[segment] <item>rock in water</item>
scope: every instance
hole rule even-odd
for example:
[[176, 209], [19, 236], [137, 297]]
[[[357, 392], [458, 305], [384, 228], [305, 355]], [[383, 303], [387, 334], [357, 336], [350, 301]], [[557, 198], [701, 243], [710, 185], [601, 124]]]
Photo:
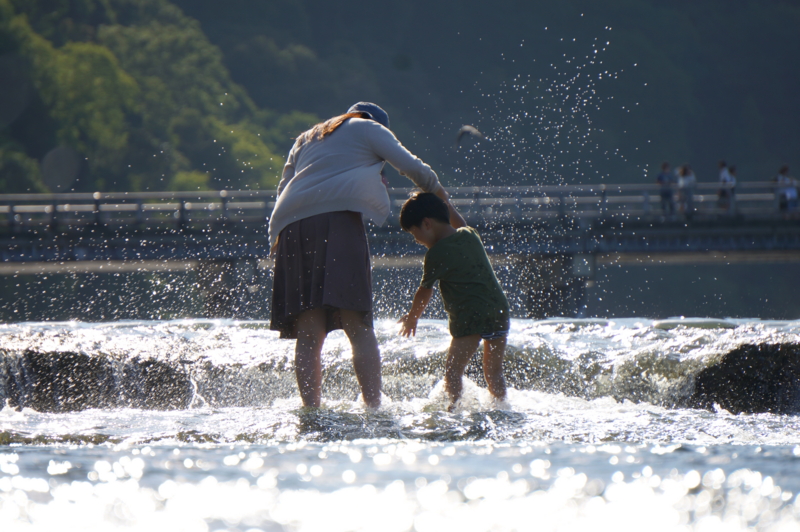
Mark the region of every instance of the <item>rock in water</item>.
[[703, 369], [697, 376], [695, 382], [695, 389], [689, 401], [691, 407], [713, 410], [716, 405], [734, 414], [745, 413], [757, 413], [796, 414], [800, 413], [800, 345], [788, 344], [761, 344], [759, 345], [743, 345], [724, 355], [719, 363]]
[[27, 407], [42, 412], [71, 412], [94, 408], [135, 408], [161, 410], [186, 409], [195, 395], [189, 375], [183, 369], [162, 361], [133, 359], [124, 362], [112, 360], [104, 356], [90, 356], [82, 353], [66, 352], [39, 352], [35, 350], [27, 350], [18, 354], [0, 352], [0, 393], [0, 399], [17, 408]]

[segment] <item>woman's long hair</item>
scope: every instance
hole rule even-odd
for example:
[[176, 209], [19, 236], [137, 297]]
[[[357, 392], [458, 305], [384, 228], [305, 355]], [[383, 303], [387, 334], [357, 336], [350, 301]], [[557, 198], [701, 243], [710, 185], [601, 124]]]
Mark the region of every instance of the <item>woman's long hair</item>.
[[353, 118], [372, 119], [366, 112], [353, 112], [337, 116], [329, 119], [314, 126], [302, 134], [300, 139], [303, 145], [312, 140], [321, 140], [330, 135], [348, 119]]

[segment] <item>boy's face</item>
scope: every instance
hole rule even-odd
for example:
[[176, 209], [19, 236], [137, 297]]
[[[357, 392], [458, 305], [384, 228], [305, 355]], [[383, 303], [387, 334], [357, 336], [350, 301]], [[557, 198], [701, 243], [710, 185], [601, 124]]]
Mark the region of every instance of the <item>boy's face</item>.
[[436, 237], [431, 219], [427, 218], [423, 218], [423, 219], [419, 226], [412, 227], [408, 229], [408, 232], [415, 238], [416, 242], [430, 249], [436, 242]]

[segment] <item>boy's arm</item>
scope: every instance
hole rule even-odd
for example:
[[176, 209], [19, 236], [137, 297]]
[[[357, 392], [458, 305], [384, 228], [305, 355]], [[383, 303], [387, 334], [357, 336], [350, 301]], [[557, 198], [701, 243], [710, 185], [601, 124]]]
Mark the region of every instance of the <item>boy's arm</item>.
[[442, 186], [435, 194], [443, 200], [444, 200], [448, 207], [449, 215], [450, 219], [450, 223], [453, 227], [457, 229], [461, 227], [465, 227], [467, 224], [465, 220], [459, 212], [455, 208], [451, 202], [448, 194]]
[[402, 324], [400, 334], [405, 337], [415, 335], [418, 321], [431, 299], [433, 294], [433, 288], [429, 288], [419, 287], [416, 292], [409, 312], [397, 321]]

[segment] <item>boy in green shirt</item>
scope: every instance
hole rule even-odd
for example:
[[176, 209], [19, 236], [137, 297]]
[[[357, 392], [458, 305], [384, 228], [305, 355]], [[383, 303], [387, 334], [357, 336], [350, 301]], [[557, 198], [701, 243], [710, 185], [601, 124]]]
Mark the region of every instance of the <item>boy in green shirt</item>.
[[509, 326], [509, 304], [493, 271], [482, 243], [476, 231], [468, 226], [451, 205], [431, 193], [417, 193], [405, 202], [400, 212], [400, 225], [406, 231], [412, 234], [417, 242], [429, 249], [424, 257], [423, 276], [409, 312], [398, 321], [402, 324], [400, 334], [407, 337], [415, 334], [418, 321], [431, 299], [435, 282], [438, 281], [453, 338], [447, 356], [445, 374], [445, 388], [451, 399], [451, 410], [462, 394], [462, 377], [469, 361], [483, 338], [484, 344], [483, 364], [485, 377], [490, 393], [499, 400], [505, 399], [506, 387], [503, 375], [503, 360]]

